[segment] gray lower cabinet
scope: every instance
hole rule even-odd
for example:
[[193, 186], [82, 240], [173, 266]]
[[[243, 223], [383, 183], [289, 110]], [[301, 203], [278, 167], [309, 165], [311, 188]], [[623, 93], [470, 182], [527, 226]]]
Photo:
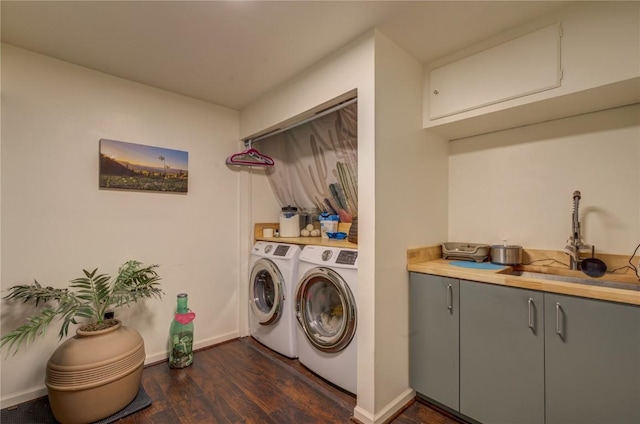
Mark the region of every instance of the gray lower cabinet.
[[640, 307], [546, 293], [545, 298], [546, 424], [640, 424]]
[[460, 280], [460, 413], [486, 424], [512, 424], [525, 423], [540, 424], [544, 422], [544, 360], [543, 293], [535, 291]]
[[409, 334], [410, 360], [410, 386], [419, 393], [457, 411], [459, 406], [459, 280], [450, 278], [416, 273], [410, 273], [410, 330]]
[[410, 273], [410, 385], [420, 394], [484, 424], [640, 424], [640, 306], [628, 305], [416, 273]]

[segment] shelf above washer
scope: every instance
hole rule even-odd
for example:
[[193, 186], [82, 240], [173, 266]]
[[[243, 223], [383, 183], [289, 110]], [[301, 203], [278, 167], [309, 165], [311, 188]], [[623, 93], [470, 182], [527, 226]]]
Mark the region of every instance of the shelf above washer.
[[[264, 241], [286, 243], [301, 245], [312, 245], [333, 247], [346, 248], [357, 248], [357, 244], [345, 240], [327, 239], [320, 237], [262, 237], [262, 230], [265, 228], [272, 228], [275, 230], [279, 230], [279, 223], [256, 223], [254, 226], [254, 241]], [[338, 229], [340, 231], [348, 233], [350, 225], [349, 223], [340, 223]]]

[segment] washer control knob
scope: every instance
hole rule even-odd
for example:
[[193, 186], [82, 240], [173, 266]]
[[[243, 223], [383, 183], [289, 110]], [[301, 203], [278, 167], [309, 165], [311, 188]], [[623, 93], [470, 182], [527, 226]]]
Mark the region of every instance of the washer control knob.
[[327, 261], [332, 258], [333, 252], [330, 250], [324, 250], [322, 254], [322, 260], [326, 262]]

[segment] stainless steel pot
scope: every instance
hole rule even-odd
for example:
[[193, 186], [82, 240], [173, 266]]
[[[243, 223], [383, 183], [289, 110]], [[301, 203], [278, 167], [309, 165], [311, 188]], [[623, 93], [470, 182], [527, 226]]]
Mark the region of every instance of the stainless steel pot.
[[491, 262], [496, 264], [507, 265], [520, 265], [522, 261], [522, 246], [514, 245], [492, 245], [491, 248]]

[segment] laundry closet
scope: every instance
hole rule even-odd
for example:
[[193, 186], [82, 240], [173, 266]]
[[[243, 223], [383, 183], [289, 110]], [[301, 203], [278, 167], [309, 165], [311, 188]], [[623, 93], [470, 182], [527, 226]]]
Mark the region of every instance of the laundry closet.
[[254, 339], [276, 352], [289, 358], [296, 358], [308, 369], [350, 393], [357, 394], [357, 310], [356, 303], [357, 265], [357, 226], [352, 225], [358, 214], [357, 179], [357, 99], [353, 97], [336, 103], [294, 123], [245, 140], [245, 149], [228, 157], [225, 163], [230, 167], [249, 167], [263, 173], [280, 208], [277, 222], [255, 224], [254, 237], [248, 268], [248, 311], [249, 333]]

